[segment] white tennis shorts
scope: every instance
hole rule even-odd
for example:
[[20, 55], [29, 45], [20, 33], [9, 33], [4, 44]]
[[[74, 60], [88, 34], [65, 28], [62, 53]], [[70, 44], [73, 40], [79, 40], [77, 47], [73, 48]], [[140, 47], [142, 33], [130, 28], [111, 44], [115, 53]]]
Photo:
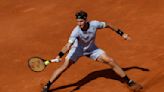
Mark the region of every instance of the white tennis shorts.
[[92, 49], [94, 50], [83, 51], [83, 49], [78, 47], [72, 47], [69, 51], [66, 57], [68, 59], [74, 62], [76, 62], [80, 57], [85, 56], [86, 56], [94, 60], [97, 60], [98, 57], [104, 53], [105, 53], [102, 49], [98, 48]]

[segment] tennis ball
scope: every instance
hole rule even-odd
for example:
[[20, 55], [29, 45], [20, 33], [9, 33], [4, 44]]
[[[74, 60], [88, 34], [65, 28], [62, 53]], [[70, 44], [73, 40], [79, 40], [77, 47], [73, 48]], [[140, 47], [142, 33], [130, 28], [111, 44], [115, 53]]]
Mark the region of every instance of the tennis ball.
[[51, 61], [47, 60], [43, 63], [46, 65], [50, 64], [50, 62]]

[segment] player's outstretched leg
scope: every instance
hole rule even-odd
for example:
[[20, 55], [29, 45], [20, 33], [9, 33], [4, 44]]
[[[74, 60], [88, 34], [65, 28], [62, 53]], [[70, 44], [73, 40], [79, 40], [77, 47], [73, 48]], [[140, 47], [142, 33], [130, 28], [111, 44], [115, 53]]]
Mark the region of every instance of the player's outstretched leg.
[[103, 55], [99, 56], [97, 60], [102, 62], [112, 67], [112, 68], [115, 72], [115, 73], [119, 75], [129, 87], [131, 89], [135, 92], [137, 92], [143, 88], [141, 85], [134, 81], [128, 78], [128, 77], [124, 71], [122, 69], [112, 58], [108, 56], [104, 53], [105, 54], [101, 54]]
[[67, 59], [65, 59], [65, 61], [63, 65], [61, 66], [56, 70], [54, 72], [50, 79], [47, 83], [47, 84], [44, 85], [42, 91], [40, 92], [49, 92], [49, 89], [52, 84], [59, 78], [62, 73], [70, 67], [73, 63], [73, 62]]

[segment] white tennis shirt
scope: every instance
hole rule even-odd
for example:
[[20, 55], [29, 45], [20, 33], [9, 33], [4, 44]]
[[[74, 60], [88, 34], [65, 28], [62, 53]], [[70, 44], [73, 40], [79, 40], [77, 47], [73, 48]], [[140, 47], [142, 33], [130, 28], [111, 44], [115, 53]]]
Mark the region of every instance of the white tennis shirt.
[[105, 22], [101, 22], [94, 20], [95, 21], [90, 21], [89, 24], [89, 29], [88, 27], [87, 31], [82, 31], [80, 27], [77, 25], [73, 30], [69, 38], [69, 43], [73, 43], [73, 46], [71, 47], [79, 47], [83, 49], [85, 51], [86, 49], [86, 51], [88, 50], [96, 47], [95, 43], [96, 33], [97, 29], [105, 28], [106, 24]]

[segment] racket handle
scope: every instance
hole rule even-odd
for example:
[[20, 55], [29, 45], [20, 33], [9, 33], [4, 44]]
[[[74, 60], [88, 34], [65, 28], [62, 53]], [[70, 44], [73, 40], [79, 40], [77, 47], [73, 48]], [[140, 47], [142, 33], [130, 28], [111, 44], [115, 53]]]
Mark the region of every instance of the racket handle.
[[60, 62], [62, 60], [56, 59], [53, 59], [49, 61], [53, 62]]

